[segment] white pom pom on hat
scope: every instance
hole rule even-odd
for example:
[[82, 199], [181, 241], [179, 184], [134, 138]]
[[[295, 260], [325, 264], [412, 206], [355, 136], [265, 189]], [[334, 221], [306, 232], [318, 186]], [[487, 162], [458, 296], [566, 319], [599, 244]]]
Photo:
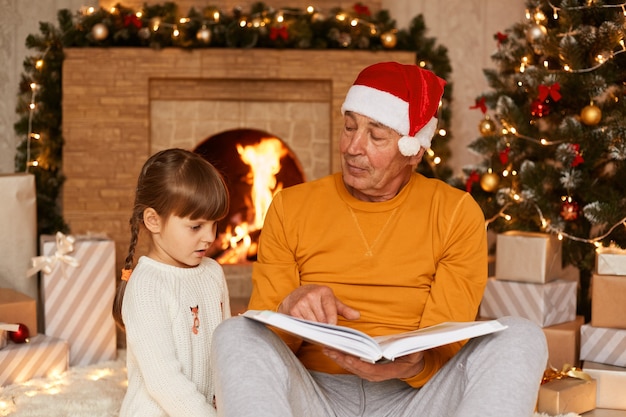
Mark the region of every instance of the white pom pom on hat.
[[416, 65], [401, 64], [396, 62], [382, 62], [370, 66], [361, 71], [354, 83], [350, 88], [341, 109], [343, 115], [348, 110], [365, 116], [393, 129], [402, 135], [398, 145], [401, 153], [406, 156], [412, 156], [418, 154], [420, 147], [429, 148], [437, 126], [436, 115], [446, 82], [430, 71], [423, 69]]

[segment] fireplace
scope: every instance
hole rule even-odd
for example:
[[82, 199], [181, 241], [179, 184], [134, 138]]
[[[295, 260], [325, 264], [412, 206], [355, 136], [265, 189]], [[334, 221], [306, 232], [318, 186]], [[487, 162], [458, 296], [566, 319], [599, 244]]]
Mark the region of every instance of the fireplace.
[[215, 166], [224, 178], [230, 193], [230, 209], [228, 215], [218, 225], [218, 236], [207, 255], [214, 258], [223, 265], [229, 264], [245, 263], [256, 259], [256, 249], [264, 218], [272, 198], [281, 189], [304, 182], [305, 178], [301, 165], [296, 155], [281, 139], [266, 132], [254, 129], [236, 129], [217, 134], [200, 143], [194, 150]]
[[[67, 48], [63, 68], [63, 168], [66, 179], [63, 191], [63, 214], [73, 234], [105, 233], [116, 242], [116, 264], [120, 270], [127, 251], [129, 235], [128, 224], [137, 174], [147, 157], [158, 150], [176, 146], [192, 150], [226, 132], [255, 130], [280, 139], [292, 153], [301, 170], [302, 180], [316, 179], [339, 169], [338, 140], [342, 123], [340, 107], [346, 92], [361, 68], [376, 62], [391, 60], [407, 63], [416, 62], [413, 52], [387, 51], [230, 49], [214, 48], [187, 50], [168, 48], [159, 51], [146, 48]], [[249, 291], [247, 272], [243, 269], [242, 287], [232, 286], [231, 293]]]

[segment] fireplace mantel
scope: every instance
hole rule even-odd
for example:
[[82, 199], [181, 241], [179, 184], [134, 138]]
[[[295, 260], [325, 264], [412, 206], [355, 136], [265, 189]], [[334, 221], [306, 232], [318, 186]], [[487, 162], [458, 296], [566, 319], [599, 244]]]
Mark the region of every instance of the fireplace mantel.
[[[63, 215], [73, 234], [105, 233], [116, 242], [116, 258], [119, 271], [126, 256], [129, 237], [128, 223], [137, 175], [143, 163], [158, 147], [151, 135], [151, 102], [162, 99], [169, 89], [189, 84], [197, 96], [227, 101], [242, 100], [251, 97], [258, 101], [327, 101], [332, 114], [328, 115], [327, 146], [317, 155], [328, 159], [327, 172], [316, 172], [313, 177], [339, 170], [338, 141], [342, 121], [340, 107], [345, 94], [359, 71], [366, 66], [381, 61], [416, 62], [413, 52], [379, 51], [238, 49], [206, 49], [186, 50], [171, 48], [159, 50], [145, 48], [67, 48], [63, 68], [63, 133], [65, 141], [63, 152], [63, 169], [66, 180], [63, 191]], [[228, 96], [229, 91], [238, 91], [238, 97]], [[279, 93], [274, 89], [277, 85], [283, 86]], [[221, 133], [206, 131], [205, 136]]]

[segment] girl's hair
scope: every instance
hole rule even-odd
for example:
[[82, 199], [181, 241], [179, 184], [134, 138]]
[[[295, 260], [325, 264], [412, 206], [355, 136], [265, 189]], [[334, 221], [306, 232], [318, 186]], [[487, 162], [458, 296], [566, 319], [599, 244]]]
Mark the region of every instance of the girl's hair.
[[[174, 148], [161, 151], [151, 156], [145, 163], [138, 177], [134, 205], [130, 222], [131, 238], [127, 257], [125, 261], [124, 269], [130, 271], [133, 267], [135, 251], [143, 219], [144, 209], [153, 208], [161, 218], [166, 220], [172, 215], [185, 218], [221, 221], [229, 212], [229, 194], [225, 183], [219, 172], [206, 160], [198, 154], [186, 150]], [[127, 282], [123, 279], [118, 286], [113, 306], [113, 316], [118, 325], [124, 330], [124, 325], [121, 314], [122, 302]]]

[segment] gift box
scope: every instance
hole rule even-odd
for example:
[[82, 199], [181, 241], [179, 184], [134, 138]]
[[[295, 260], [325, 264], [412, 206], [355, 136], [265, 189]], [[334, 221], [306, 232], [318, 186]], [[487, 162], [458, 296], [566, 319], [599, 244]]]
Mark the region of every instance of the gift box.
[[580, 366], [580, 329], [584, 322], [584, 316], [576, 316], [575, 320], [560, 324], [543, 328], [544, 333], [547, 341], [549, 356], [548, 365], [552, 367], [561, 368], [567, 364], [569, 364], [577, 367]]
[[596, 407], [604, 409], [626, 410], [626, 368], [603, 364], [590, 361], [585, 361], [583, 365], [583, 371], [589, 375], [597, 381]]
[[596, 252], [596, 270], [597, 274], [606, 275], [613, 275], [626, 276], [626, 250], [615, 247], [604, 247], [602, 248], [598, 248]]
[[35, 178], [32, 174], [20, 173], [22, 174], [0, 174], [0, 229], [0, 288], [10, 288], [37, 300], [38, 294], [38, 284], [36, 279], [30, 279], [26, 277], [26, 272], [29, 267], [31, 258], [37, 254], [37, 224]]
[[581, 346], [580, 359], [584, 361], [589, 361], [618, 366], [622, 367], [626, 367], [626, 330], [600, 327], [595, 327], [589, 324], [585, 324], [581, 326]]
[[561, 275], [562, 263], [562, 243], [557, 236], [550, 234], [513, 231], [497, 234], [496, 251], [495, 278], [504, 280], [539, 283], [544, 283], [558, 279]]
[[595, 327], [617, 328], [626, 329], [626, 277], [613, 275], [605, 275], [593, 274], [592, 278], [591, 289], [592, 298], [591, 305], [591, 325]]
[[52, 256], [58, 252], [58, 247], [71, 248], [68, 254], [63, 255], [64, 261], [54, 263], [49, 273], [42, 273], [43, 306], [45, 321], [45, 334], [69, 341], [70, 347], [70, 366], [85, 365], [116, 359], [117, 350], [115, 322], [112, 316], [112, 307], [115, 291], [116, 280], [115, 273], [115, 243], [108, 238], [90, 237], [64, 237], [70, 241], [61, 239], [57, 236], [42, 236], [42, 256]]
[[12, 289], [4, 288], [0, 288], [0, 322], [9, 323], [20, 323], [25, 325], [28, 329], [30, 334], [36, 335], [38, 333], [37, 308], [35, 299]]
[[48, 377], [60, 374], [68, 369], [69, 353], [69, 347], [66, 341], [51, 337], [39, 334], [31, 338], [29, 343], [16, 344], [9, 342], [5, 348], [0, 351], [0, 386], [24, 382], [32, 378], [41, 377]]
[[539, 391], [537, 405], [537, 411], [541, 413], [545, 413], [552, 416], [569, 413], [574, 413], [581, 414], [596, 408], [596, 397], [597, 381], [594, 379], [587, 380], [569, 377], [560, 379], [556, 379], [541, 385]]
[[495, 319], [505, 316], [517, 316], [527, 318], [541, 327], [545, 327], [572, 321], [576, 319], [576, 309], [577, 281], [558, 280], [543, 284], [499, 280], [492, 277], [488, 279], [479, 310], [479, 317]]

